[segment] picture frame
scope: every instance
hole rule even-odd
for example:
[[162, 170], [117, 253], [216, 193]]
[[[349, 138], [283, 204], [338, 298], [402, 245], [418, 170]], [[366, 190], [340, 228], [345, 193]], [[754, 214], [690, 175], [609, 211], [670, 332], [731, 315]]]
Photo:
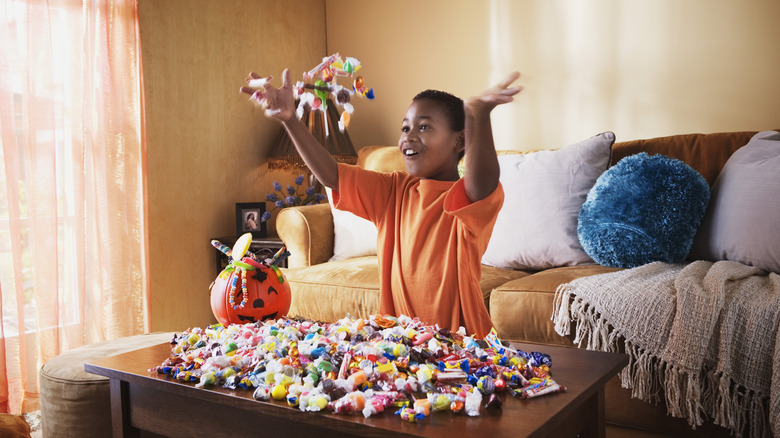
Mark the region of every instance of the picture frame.
[[236, 203], [236, 235], [239, 236], [249, 232], [254, 237], [267, 237], [267, 226], [266, 222], [260, 220], [266, 210], [266, 206], [264, 202], [252, 202], [250, 203]]

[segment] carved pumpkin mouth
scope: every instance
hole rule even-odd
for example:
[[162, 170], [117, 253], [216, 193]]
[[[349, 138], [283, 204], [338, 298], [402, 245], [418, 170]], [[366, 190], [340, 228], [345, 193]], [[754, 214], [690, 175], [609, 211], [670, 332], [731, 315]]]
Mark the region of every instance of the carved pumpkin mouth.
[[[240, 321], [245, 322], [256, 322], [257, 320], [255, 316], [236, 314], [236, 316]], [[253, 300], [252, 305], [252, 309], [260, 309], [265, 307], [265, 303], [262, 299], [258, 298]], [[272, 319], [276, 319], [278, 311], [270, 314], [263, 315], [260, 320]], [[278, 293], [275, 288], [271, 286], [268, 289], [268, 294], [271, 295], [272, 293], [278, 295]]]
[[[255, 317], [246, 315], [238, 314], [237, 315], [238, 319], [245, 322], [255, 322], [257, 321]], [[274, 313], [266, 315], [264, 315], [261, 319], [261, 320], [272, 319], [276, 319], [278, 312], [274, 312]]]
[[[212, 309], [219, 322], [225, 325], [236, 323], [242, 324], [253, 323], [270, 319], [275, 319], [286, 314], [290, 304], [290, 291], [281, 272], [274, 276], [278, 269], [267, 268], [263, 265], [258, 265], [255, 272], [231, 272], [225, 275], [220, 274], [212, 287], [211, 300]], [[244, 262], [251, 264], [251, 259], [246, 258]], [[239, 282], [243, 283], [238, 287]]]

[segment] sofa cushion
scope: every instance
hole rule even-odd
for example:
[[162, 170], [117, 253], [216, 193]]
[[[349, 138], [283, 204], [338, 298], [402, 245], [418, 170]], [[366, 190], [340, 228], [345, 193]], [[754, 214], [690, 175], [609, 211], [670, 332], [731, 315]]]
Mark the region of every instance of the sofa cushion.
[[[332, 322], [342, 318], [347, 314], [357, 317], [366, 317], [379, 311], [379, 276], [377, 256], [364, 256], [305, 267], [284, 270], [285, 276], [291, 287], [292, 301], [288, 316], [299, 316], [320, 321]], [[495, 288], [509, 281], [528, 275], [528, 272], [500, 269], [483, 265], [480, 285], [486, 306], [489, 306], [490, 293]]]
[[620, 269], [594, 265], [553, 268], [522, 277], [505, 283], [495, 288], [490, 295], [491, 317], [500, 338], [508, 340], [555, 345], [572, 346], [573, 335], [569, 338], [562, 337], [556, 333], [551, 318], [553, 311], [553, 302], [556, 290], [561, 284], [565, 284], [577, 278], [616, 271]]
[[624, 158], [600, 177], [590, 192], [579, 214], [578, 235], [583, 248], [598, 263], [605, 266], [631, 268], [655, 261], [676, 263], [684, 261], [691, 247], [695, 233], [704, 215], [710, 196], [709, 185], [700, 174], [682, 161], [664, 156], [641, 153]]
[[557, 150], [544, 150], [531, 153], [499, 155], [500, 178], [505, 194], [504, 204], [497, 217], [492, 236], [483, 259], [484, 264], [503, 268], [536, 270], [569, 265], [592, 264], [592, 260], [583, 250], [577, 238], [577, 215], [590, 189], [609, 164], [611, 149], [615, 137], [610, 131]]
[[777, 200], [780, 189], [780, 132], [766, 131], [757, 134], [742, 148], [735, 152], [727, 162], [713, 186], [711, 203], [696, 239], [692, 253], [693, 257], [712, 261], [725, 260], [737, 261], [769, 271], [780, 273], [780, 235], [777, 228], [780, 221], [780, 204]]

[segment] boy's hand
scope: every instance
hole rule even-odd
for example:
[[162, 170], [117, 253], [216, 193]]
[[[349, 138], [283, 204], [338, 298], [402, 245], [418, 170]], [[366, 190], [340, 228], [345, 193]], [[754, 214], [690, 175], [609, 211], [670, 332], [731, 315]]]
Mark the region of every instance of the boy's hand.
[[295, 114], [295, 106], [290, 78], [289, 69], [284, 69], [282, 76], [282, 88], [274, 88], [270, 83], [271, 77], [263, 78], [256, 73], [252, 72], [247, 80], [247, 85], [240, 88], [241, 93], [251, 94], [250, 100], [253, 104], [264, 110], [267, 117], [274, 118], [283, 122], [289, 121]]
[[499, 176], [500, 170], [498, 161], [495, 151], [490, 120], [490, 113], [496, 106], [513, 101], [513, 96], [522, 90], [521, 86], [510, 87], [520, 76], [520, 72], [513, 72], [496, 85], [484, 91], [481, 95], [469, 98], [464, 102], [465, 120], [465, 188], [468, 198], [473, 202], [483, 199], [490, 195], [499, 184]]
[[493, 110], [496, 106], [513, 101], [513, 96], [522, 91], [522, 86], [510, 87], [520, 76], [520, 72], [513, 72], [496, 85], [487, 89], [480, 95], [472, 97], [466, 100], [465, 105], [466, 112], [476, 115], [479, 114], [486, 114]]

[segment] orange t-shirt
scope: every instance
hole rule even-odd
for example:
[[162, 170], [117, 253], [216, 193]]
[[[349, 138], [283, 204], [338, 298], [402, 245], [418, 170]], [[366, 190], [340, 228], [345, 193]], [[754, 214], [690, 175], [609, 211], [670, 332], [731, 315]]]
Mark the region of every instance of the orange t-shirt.
[[426, 322], [455, 330], [464, 325], [468, 333], [483, 337], [492, 329], [492, 322], [485, 306], [480, 286], [481, 270], [481, 259], [487, 247], [498, 212], [503, 202], [504, 195], [501, 184], [486, 198], [474, 203], [469, 202], [462, 179], [456, 182], [421, 179], [399, 171], [389, 174], [369, 171], [355, 166], [339, 163], [339, 191], [333, 191], [334, 204], [338, 209], [349, 211], [376, 224], [378, 231], [377, 247], [380, 277], [380, 313], [416, 317]]

